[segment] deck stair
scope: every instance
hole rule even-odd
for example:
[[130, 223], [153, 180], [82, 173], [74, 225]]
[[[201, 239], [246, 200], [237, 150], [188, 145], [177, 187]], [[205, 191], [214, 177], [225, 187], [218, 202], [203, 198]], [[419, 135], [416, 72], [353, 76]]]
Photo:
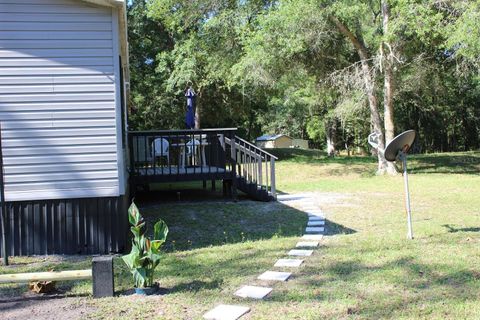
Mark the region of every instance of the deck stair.
[[237, 188], [257, 200], [264, 201], [276, 200], [275, 171], [275, 161], [278, 158], [247, 141], [235, 135], [233, 144], [231, 139], [225, 139], [230, 146], [231, 153], [236, 165], [236, 180]]

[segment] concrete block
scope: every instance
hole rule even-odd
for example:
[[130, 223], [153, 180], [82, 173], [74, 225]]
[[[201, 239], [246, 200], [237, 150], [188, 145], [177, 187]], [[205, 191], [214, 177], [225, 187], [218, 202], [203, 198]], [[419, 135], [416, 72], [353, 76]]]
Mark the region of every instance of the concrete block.
[[100, 257], [94, 257], [92, 261], [93, 295], [96, 298], [106, 297], [110, 297], [114, 296], [114, 283], [113, 260], [113, 256], [102, 256]]

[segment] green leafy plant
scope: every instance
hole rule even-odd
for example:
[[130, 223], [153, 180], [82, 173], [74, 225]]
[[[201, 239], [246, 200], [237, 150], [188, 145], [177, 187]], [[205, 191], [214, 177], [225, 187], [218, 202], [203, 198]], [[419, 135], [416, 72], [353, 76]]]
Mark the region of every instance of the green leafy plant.
[[153, 240], [145, 236], [145, 222], [134, 202], [133, 201], [128, 211], [129, 221], [131, 225], [131, 231], [133, 235], [131, 252], [127, 255], [124, 255], [122, 258], [132, 273], [136, 288], [153, 287], [153, 279], [154, 271], [160, 262], [161, 259], [160, 250], [161, 245], [165, 242], [168, 232], [168, 228], [165, 222], [162, 219], [155, 223], [154, 227]]

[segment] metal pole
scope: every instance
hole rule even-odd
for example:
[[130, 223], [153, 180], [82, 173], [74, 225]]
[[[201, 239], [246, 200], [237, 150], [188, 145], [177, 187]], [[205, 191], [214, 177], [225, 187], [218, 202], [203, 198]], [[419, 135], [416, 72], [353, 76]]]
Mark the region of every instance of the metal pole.
[[406, 153], [402, 152], [401, 152], [400, 156], [401, 156], [403, 164], [404, 189], [405, 193], [405, 202], [407, 214], [407, 218], [408, 230], [407, 238], [409, 239], [413, 239], [412, 221], [411, 214], [410, 202], [409, 189], [408, 181], [407, 166], [407, 157]]
[[8, 265], [8, 258], [6, 228], [6, 211], [5, 196], [4, 173], [3, 159], [2, 146], [1, 123], [0, 124], [0, 187], [1, 209], [1, 223], [2, 241], [3, 259], [4, 265]]

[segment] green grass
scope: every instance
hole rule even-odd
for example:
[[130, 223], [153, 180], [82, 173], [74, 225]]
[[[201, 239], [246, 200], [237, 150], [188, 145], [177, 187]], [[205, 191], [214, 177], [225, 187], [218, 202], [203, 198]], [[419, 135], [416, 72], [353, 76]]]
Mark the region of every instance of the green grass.
[[[242, 202], [234, 203], [226, 201], [175, 203], [149, 207], [142, 211], [149, 222], [161, 217], [167, 222], [171, 230], [164, 257], [156, 275], [165, 293], [157, 297], [140, 298], [129, 295], [132, 284], [129, 273], [119, 259], [115, 262], [117, 291], [123, 296], [96, 300], [80, 297], [77, 303], [92, 306], [96, 309], [89, 317], [102, 319], [117, 318], [199, 319], [203, 313], [219, 303], [247, 304], [253, 309], [245, 319], [464, 319], [477, 319], [480, 312], [480, 196], [480, 152], [410, 156], [409, 160], [414, 236], [414, 241], [406, 241], [406, 222], [403, 204], [403, 181], [401, 175], [390, 177], [375, 177], [376, 159], [368, 157], [344, 157], [328, 158], [320, 151], [276, 150], [281, 159], [278, 163], [278, 188], [283, 192], [313, 192], [327, 215], [327, 230], [329, 235], [313, 256], [306, 259], [305, 264], [287, 283], [272, 283], [274, 290], [266, 301], [247, 301], [233, 297], [233, 292], [243, 284], [262, 284], [255, 278], [262, 272], [273, 267], [274, 262], [294, 246], [306, 223], [306, 213], [275, 203]], [[73, 261], [67, 257], [12, 258], [16, 266], [0, 268], [0, 273], [61, 269], [86, 268], [91, 258], [85, 257]], [[90, 294], [90, 282], [82, 281], [61, 284], [68, 294]], [[4, 285], [0, 287], [0, 296], [18, 295], [26, 286]]]

